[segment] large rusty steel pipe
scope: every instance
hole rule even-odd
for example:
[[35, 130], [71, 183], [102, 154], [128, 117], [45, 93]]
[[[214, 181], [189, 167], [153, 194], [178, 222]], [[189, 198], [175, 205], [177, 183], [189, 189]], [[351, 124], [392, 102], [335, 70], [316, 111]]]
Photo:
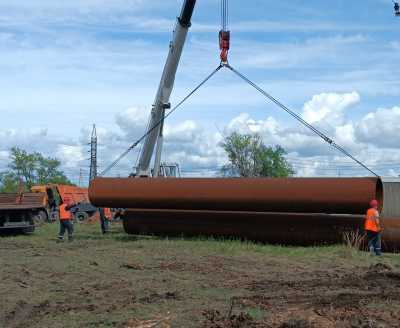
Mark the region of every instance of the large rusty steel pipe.
[[400, 217], [385, 217], [381, 219], [384, 231], [383, 229], [382, 239], [383, 249], [387, 249], [398, 252], [400, 251]]
[[204, 179], [188, 178], [171, 179], [159, 178], [97, 178], [91, 182], [89, 190], [90, 201], [97, 207], [164, 209], [187, 210], [279, 212], [318, 213], [343, 214], [364, 214], [371, 199], [377, 199], [381, 204], [383, 200], [383, 189], [381, 180], [377, 178], [289, 178], [285, 179], [257, 178], [252, 179], [244, 178], [208, 178]]
[[[236, 238], [274, 244], [307, 246], [342, 243], [345, 232], [356, 232], [363, 233], [364, 215], [338, 215], [303, 213], [279, 213], [228, 211], [202, 211], [133, 209], [125, 211], [124, 218], [124, 228], [127, 233], [136, 235], [185, 236], [206, 236]], [[383, 244], [385, 250], [400, 250], [400, 218], [383, 218], [384, 227]]]

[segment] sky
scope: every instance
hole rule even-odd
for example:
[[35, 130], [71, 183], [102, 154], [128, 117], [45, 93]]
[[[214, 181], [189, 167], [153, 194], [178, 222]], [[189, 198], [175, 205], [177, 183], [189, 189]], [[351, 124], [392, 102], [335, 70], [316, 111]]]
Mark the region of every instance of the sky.
[[[9, 150], [14, 145], [30, 151], [38, 151], [61, 160], [63, 169], [73, 182], [87, 183], [89, 168], [89, 145], [92, 124], [96, 124], [99, 137], [99, 172], [144, 133], [164, 65], [175, 22], [182, 4], [182, 0], [71, 0], [62, 2], [50, 0], [0, 0], [0, 171], [5, 170], [9, 161]], [[260, 0], [246, 1], [230, 0], [231, 49], [229, 63], [339, 144], [381, 176], [400, 176], [400, 37], [400, 18], [394, 17], [392, 0], [317, 1], [283, 0], [278, 1]], [[260, 134], [268, 146], [280, 145], [286, 148], [288, 161], [293, 165], [297, 176], [367, 176], [368, 172], [316, 137], [285, 113], [227, 70], [223, 69], [166, 122], [163, 161], [179, 164], [185, 176], [216, 175], [228, 159], [220, 146], [223, 137], [234, 131]], [[198, 0], [191, 27], [181, 60], [171, 101], [172, 105], [177, 103], [219, 64], [218, 33], [220, 26], [220, 0]], [[137, 163], [139, 149], [130, 153], [108, 175], [126, 177]]]

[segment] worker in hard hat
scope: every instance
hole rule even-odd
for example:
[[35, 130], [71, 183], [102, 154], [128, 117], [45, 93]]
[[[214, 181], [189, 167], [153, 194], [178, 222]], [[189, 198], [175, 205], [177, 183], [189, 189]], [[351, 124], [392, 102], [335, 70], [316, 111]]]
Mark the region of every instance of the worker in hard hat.
[[58, 238], [60, 242], [64, 240], [64, 236], [66, 231], [68, 232], [68, 240], [71, 242], [73, 239], [73, 216], [70, 210], [75, 206], [77, 205], [73, 203], [73, 202], [71, 198], [67, 197], [65, 197], [62, 204], [59, 207], [59, 213], [60, 229]]
[[368, 243], [368, 247], [371, 253], [379, 256], [381, 255], [381, 234], [382, 230], [380, 222], [380, 217], [378, 209], [379, 208], [379, 204], [377, 200], [372, 200], [370, 203], [370, 207], [367, 212], [365, 220], [365, 229], [367, 237]]

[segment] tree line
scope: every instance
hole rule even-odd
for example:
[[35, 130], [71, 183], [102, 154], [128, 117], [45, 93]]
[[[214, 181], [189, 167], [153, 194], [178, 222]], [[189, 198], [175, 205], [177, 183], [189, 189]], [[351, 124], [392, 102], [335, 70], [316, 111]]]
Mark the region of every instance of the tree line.
[[[225, 137], [223, 141], [220, 145], [226, 152], [228, 159], [228, 163], [224, 165], [221, 171], [221, 175], [225, 177], [286, 177], [291, 176], [295, 173], [292, 167], [285, 158], [286, 152], [281, 146], [270, 147], [265, 145], [260, 135], [256, 134], [242, 134], [234, 132]], [[46, 157], [38, 152], [29, 153], [26, 151], [17, 147], [13, 147], [10, 151], [10, 162], [4, 172], [0, 172], [0, 192], [7, 193], [17, 192], [21, 186], [28, 192], [33, 185], [62, 184], [72, 185], [72, 183], [60, 168], [62, 163], [56, 158]]]
[[63, 184], [72, 185], [72, 183], [60, 168], [61, 163], [58, 159], [44, 156], [38, 152], [29, 153], [21, 148], [13, 147], [10, 151], [10, 162], [7, 167], [7, 170], [0, 173], [0, 192], [7, 193], [18, 192], [22, 185], [25, 191], [29, 191], [31, 187], [35, 185], [58, 184]]

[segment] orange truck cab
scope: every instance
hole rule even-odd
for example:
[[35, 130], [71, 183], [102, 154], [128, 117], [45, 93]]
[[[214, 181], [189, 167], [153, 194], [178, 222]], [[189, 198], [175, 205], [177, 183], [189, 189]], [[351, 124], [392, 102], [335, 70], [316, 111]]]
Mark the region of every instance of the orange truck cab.
[[98, 211], [96, 207], [91, 204], [88, 197], [88, 189], [69, 185], [63, 185], [51, 184], [49, 185], [45, 185], [33, 186], [31, 189], [32, 192], [45, 193], [47, 196], [45, 200], [47, 204], [51, 220], [57, 220], [59, 215], [59, 208], [62, 203], [65, 202], [65, 199], [70, 199], [75, 205], [71, 211], [74, 219], [78, 221], [82, 221], [86, 220], [95, 216]]

